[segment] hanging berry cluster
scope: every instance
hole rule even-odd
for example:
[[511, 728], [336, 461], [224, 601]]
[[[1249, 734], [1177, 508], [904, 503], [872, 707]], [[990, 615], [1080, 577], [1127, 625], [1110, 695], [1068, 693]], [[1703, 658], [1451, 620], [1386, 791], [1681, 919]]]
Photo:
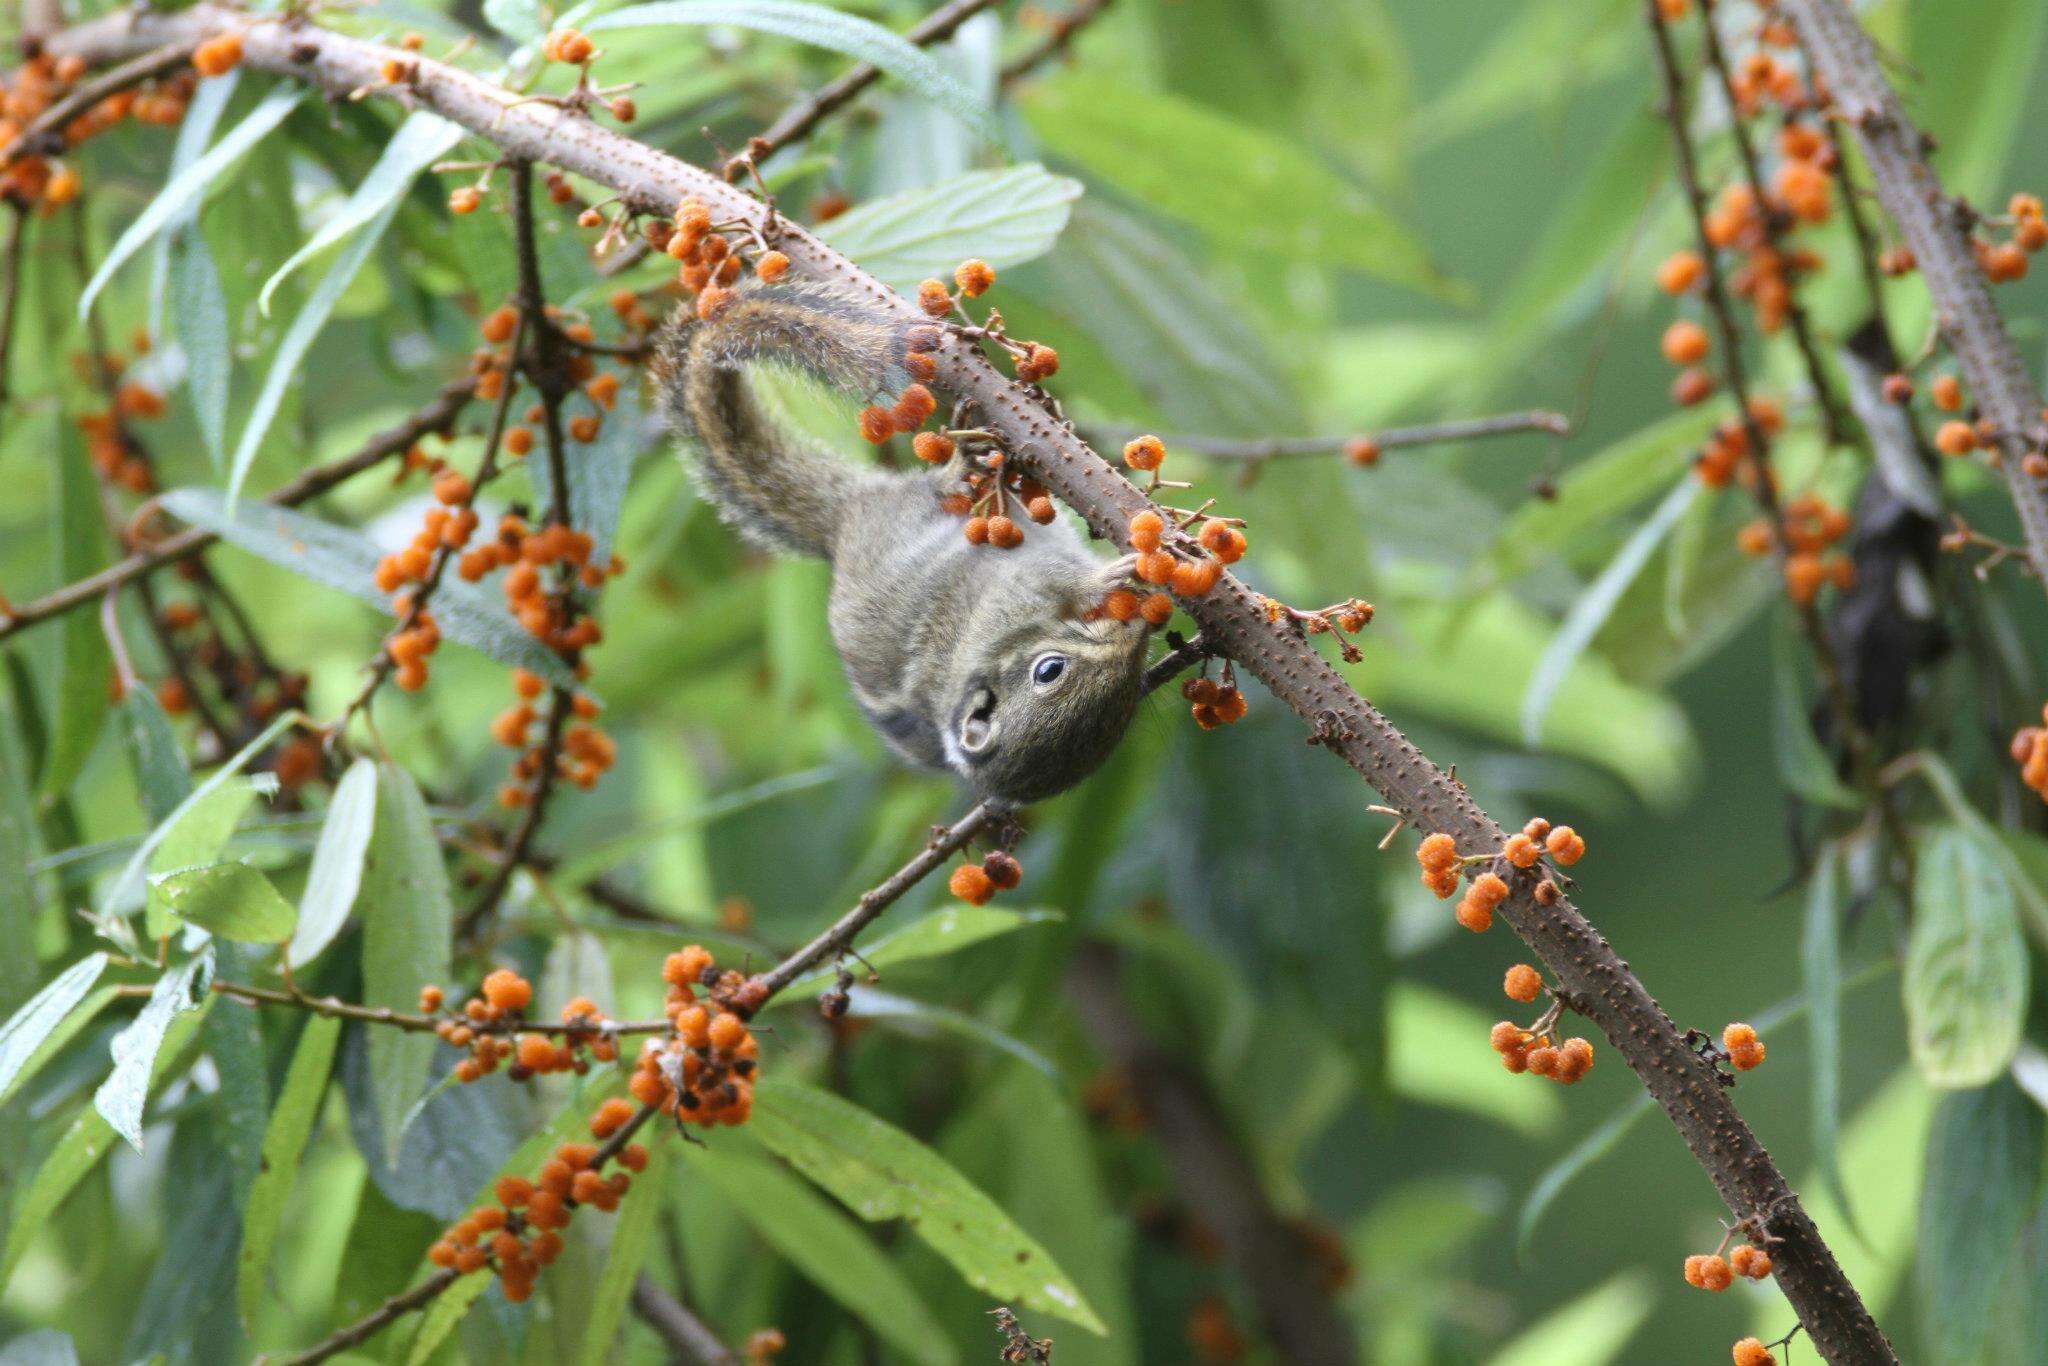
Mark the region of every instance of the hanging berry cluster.
[[668, 956], [662, 969], [668, 988], [665, 1010], [674, 1030], [667, 1039], [645, 1041], [629, 1087], [634, 1098], [685, 1124], [738, 1125], [751, 1115], [759, 1045], [746, 1023], [748, 1016], [766, 993], [736, 970], [719, 971], [709, 951], [693, 945]]
[[1731, 1235], [1725, 1236], [1720, 1248], [1713, 1254], [1693, 1254], [1684, 1260], [1684, 1278], [1689, 1285], [1717, 1293], [1727, 1289], [1737, 1276], [1762, 1281], [1773, 1271], [1773, 1260], [1763, 1248], [1746, 1243], [1737, 1247], [1727, 1256], [1722, 1256]]
[[1739, 1071], [1749, 1071], [1762, 1064], [1766, 1057], [1766, 1047], [1760, 1040], [1755, 1029], [1747, 1023], [1736, 1022], [1726, 1025], [1722, 1035], [1722, 1047], [1730, 1065]]
[[1737, 1341], [1732, 1348], [1732, 1366], [1777, 1366], [1777, 1357], [1756, 1337], [1746, 1337]]
[[2020, 766], [2022, 782], [2041, 797], [2044, 802], [2048, 802], [2048, 703], [2044, 703], [2042, 711], [2044, 725], [2022, 727], [2013, 736], [2010, 748], [2012, 759]]
[[[253, 728], [259, 728], [285, 709], [302, 705], [308, 686], [307, 674], [267, 667], [252, 638], [245, 634], [239, 643], [232, 641], [203, 596], [162, 602], [157, 612], [157, 625], [178, 658], [186, 663], [196, 681], [209, 681], [217, 698]], [[271, 764], [282, 788], [292, 790], [318, 774], [323, 762], [319, 738], [299, 734], [279, 745]], [[154, 691], [165, 713], [175, 717], [191, 713], [198, 704], [185, 677], [175, 672], [164, 676]], [[206, 583], [198, 566], [187, 564], [175, 571], [186, 581], [200, 583], [203, 595]]]
[[[1457, 894], [1463, 870], [1473, 865], [1504, 861], [1517, 870], [1532, 870], [1546, 854], [1559, 866], [1573, 866], [1585, 853], [1585, 841], [1571, 826], [1551, 826], [1547, 819], [1532, 817], [1523, 830], [1507, 838], [1497, 852], [1459, 855], [1452, 835], [1439, 831], [1422, 839], [1416, 853], [1424, 886], [1442, 900]], [[1488, 870], [1476, 876], [1457, 905], [1455, 917], [1459, 925], [1478, 933], [1490, 928], [1496, 910], [1509, 894], [1508, 884], [1498, 873]], [[1532, 894], [1539, 905], [1555, 905], [1561, 894], [1556, 883], [1546, 876], [1537, 883]]]
[[[1567, 1086], [1575, 1083], [1592, 1067], [1595, 1049], [1585, 1038], [1573, 1037], [1559, 1043], [1553, 1038], [1564, 1007], [1562, 998], [1553, 994], [1552, 1002], [1536, 1021], [1525, 1028], [1507, 1020], [1494, 1024], [1490, 1036], [1491, 1047], [1501, 1056], [1505, 1069], [1516, 1074], [1526, 1073], [1547, 1077]], [[1503, 981], [1504, 994], [1510, 999], [1525, 1004], [1534, 1001], [1547, 990], [1539, 972], [1529, 964], [1518, 964], [1509, 969]]]
[[1224, 663], [1220, 682], [1201, 676], [1186, 680], [1181, 689], [1183, 697], [1190, 701], [1190, 716], [1202, 730], [1210, 730], [1239, 721], [1247, 714], [1248, 707], [1245, 697], [1236, 685], [1233, 664], [1227, 659]]
[[1022, 876], [1021, 864], [1005, 850], [992, 850], [979, 863], [965, 862], [955, 868], [949, 878], [949, 890], [956, 897], [974, 906], [986, 905], [997, 891], [1013, 889], [1020, 884]]
[[1268, 622], [1277, 624], [1285, 620], [1308, 637], [1337, 631], [1340, 656], [1348, 663], [1357, 663], [1364, 657], [1354, 643], [1343, 636], [1360, 633], [1374, 618], [1376, 610], [1372, 603], [1353, 598], [1316, 609], [1297, 609], [1270, 597], [1261, 597], [1261, 605]]
[[174, 126], [182, 120], [200, 77], [223, 75], [242, 61], [242, 44], [239, 35], [224, 34], [199, 44], [192, 54], [192, 67], [109, 94], [57, 126], [42, 129], [38, 122], [87, 75], [87, 64], [80, 55], [53, 56], [35, 39], [24, 40], [24, 63], [15, 71], [0, 77], [0, 202], [47, 215], [76, 200], [82, 187], [78, 171], [65, 157], [83, 143], [128, 121], [157, 126]]
[[[156, 491], [151, 467], [140, 445], [128, 430], [128, 423], [160, 419], [169, 409], [165, 399], [153, 388], [131, 379], [123, 379], [128, 361], [111, 351], [99, 358], [100, 375], [93, 375], [94, 361], [80, 356], [76, 363], [86, 381], [100, 380], [112, 392], [106, 409], [81, 415], [75, 422], [86, 441], [89, 460], [96, 475], [104, 482], [139, 496]], [[138, 357], [152, 349], [148, 332], [138, 329], [133, 339], [133, 349]]]

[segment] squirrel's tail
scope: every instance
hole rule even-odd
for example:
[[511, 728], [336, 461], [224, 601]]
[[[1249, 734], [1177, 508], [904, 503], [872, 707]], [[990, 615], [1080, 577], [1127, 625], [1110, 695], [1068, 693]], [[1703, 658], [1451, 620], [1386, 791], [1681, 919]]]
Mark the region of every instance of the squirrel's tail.
[[853, 487], [866, 476], [857, 466], [783, 429], [763, 410], [744, 372], [751, 362], [787, 365], [859, 398], [875, 395], [897, 382], [904, 352], [904, 325], [858, 295], [827, 284], [791, 283], [742, 289], [708, 322], [684, 311], [664, 329], [658, 341], [655, 371], [662, 406], [674, 431], [693, 437], [701, 450], [700, 473], [704, 494], [741, 533], [770, 548], [830, 558], [833, 528]]

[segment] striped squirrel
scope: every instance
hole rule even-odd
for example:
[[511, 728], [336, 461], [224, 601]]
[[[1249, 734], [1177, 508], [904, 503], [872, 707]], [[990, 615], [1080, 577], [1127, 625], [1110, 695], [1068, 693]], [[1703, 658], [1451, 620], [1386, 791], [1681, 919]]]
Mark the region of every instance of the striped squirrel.
[[911, 764], [954, 772], [981, 798], [1015, 806], [1070, 788], [1100, 765], [1126, 731], [1140, 697], [1148, 630], [1140, 620], [1115, 621], [1094, 610], [1130, 573], [1130, 561], [1098, 559], [1063, 519], [1039, 526], [1014, 550], [969, 543], [941, 500], [961, 485], [963, 454], [942, 468], [896, 472], [860, 466], [799, 439], [764, 412], [745, 372], [754, 363], [787, 366], [861, 398], [903, 387], [906, 343], [912, 325], [836, 286], [794, 282], [741, 289], [707, 322], [683, 311], [662, 330], [654, 369], [659, 396], [672, 429], [695, 439], [703, 495], [748, 539], [771, 550], [820, 557], [833, 566], [828, 622], [856, 701], [890, 748]]

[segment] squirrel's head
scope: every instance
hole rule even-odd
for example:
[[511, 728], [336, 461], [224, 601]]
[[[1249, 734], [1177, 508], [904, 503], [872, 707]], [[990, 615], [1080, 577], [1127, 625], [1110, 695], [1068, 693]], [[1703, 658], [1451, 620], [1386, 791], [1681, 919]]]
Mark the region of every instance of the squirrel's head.
[[1065, 618], [1023, 626], [998, 641], [958, 697], [946, 722], [945, 749], [950, 764], [981, 795], [1013, 806], [1040, 800], [1071, 787], [1099, 766], [1120, 740], [1140, 701], [1147, 631], [1142, 623]]

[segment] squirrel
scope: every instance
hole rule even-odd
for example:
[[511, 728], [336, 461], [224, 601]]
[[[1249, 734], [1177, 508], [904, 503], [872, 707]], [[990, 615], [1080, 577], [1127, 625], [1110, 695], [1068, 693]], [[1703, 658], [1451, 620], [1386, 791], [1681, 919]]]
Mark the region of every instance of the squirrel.
[[653, 370], [658, 397], [672, 431], [694, 438], [702, 494], [747, 540], [774, 551], [822, 558], [832, 567], [828, 623], [854, 698], [888, 747], [912, 765], [955, 773], [980, 798], [1010, 808], [1063, 792], [1097, 768], [1121, 739], [1140, 701], [1149, 628], [1140, 620], [1116, 621], [1095, 609], [1129, 574], [1131, 561], [1099, 559], [1063, 519], [1039, 526], [1014, 550], [970, 543], [941, 500], [959, 487], [967, 454], [961, 450], [942, 468], [898, 472], [857, 465], [788, 432], [764, 411], [746, 373], [753, 364], [788, 366], [860, 399], [902, 387], [910, 324], [840, 286], [787, 282], [741, 288], [707, 321], [683, 310], [660, 331]]

